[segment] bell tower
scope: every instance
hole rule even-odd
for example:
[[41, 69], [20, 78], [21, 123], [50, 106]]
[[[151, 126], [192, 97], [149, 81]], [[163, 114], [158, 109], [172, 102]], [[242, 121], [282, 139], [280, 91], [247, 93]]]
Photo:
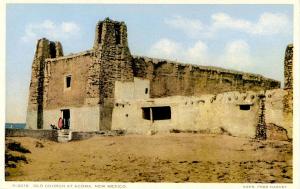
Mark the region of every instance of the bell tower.
[[45, 59], [50, 58], [55, 58], [63, 56], [62, 46], [60, 42], [56, 42], [50, 41], [46, 38], [42, 38], [37, 41], [36, 49], [34, 59], [32, 65], [32, 71], [30, 84], [29, 95], [27, 114], [26, 122], [27, 128], [34, 129], [43, 129], [43, 119], [44, 97], [44, 92], [45, 66], [46, 66]]
[[87, 87], [87, 94], [88, 98], [99, 98], [100, 114], [100, 121], [99, 130], [110, 130], [111, 126], [112, 111], [114, 103], [114, 93], [115, 81], [133, 81], [132, 61], [132, 57], [128, 47], [127, 34], [127, 28], [124, 22], [119, 22], [106, 18], [106, 19], [97, 23], [95, 31], [95, 38], [93, 46], [94, 58], [93, 63], [89, 69]]

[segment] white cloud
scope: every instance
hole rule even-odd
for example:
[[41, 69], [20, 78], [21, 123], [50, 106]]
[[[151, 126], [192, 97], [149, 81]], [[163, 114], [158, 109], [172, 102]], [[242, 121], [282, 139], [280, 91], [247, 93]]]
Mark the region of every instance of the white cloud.
[[213, 22], [212, 23], [211, 30], [214, 31], [222, 29], [228, 29], [237, 30], [251, 34], [256, 35], [272, 35], [276, 34], [285, 33], [291, 30], [291, 27], [292, 23], [291, 23], [286, 15], [281, 13], [265, 13], [261, 14], [257, 22], [252, 22], [247, 20], [234, 18], [229, 15], [225, 13], [216, 13], [211, 16]]
[[164, 19], [164, 22], [170, 26], [177, 29], [181, 30], [187, 34], [188, 35], [193, 36], [191, 37], [196, 37], [203, 29], [203, 25], [201, 21], [196, 19], [186, 18], [179, 16], [173, 16], [173, 17], [168, 19]]
[[277, 13], [278, 14], [268, 13], [263, 13], [260, 17], [258, 22], [255, 24], [253, 29], [251, 32], [254, 34], [266, 35], [270, 34], [274, 34], [285, 33], [292, 30], [292, 23], [289, 19], [285, 14]]
[[166, 24], [176, 29], [182, 30], [184, 33], [193, 38], [202, 36], [207, 37], [212, 37], [217, 32], [227, 30], [233, 30], [250, 34], [255, 35], [272, 35], [290, 32], [292, 27], [292, 23], [289, 19], [288, 16], [282, 13], [273, 13], [267, 12], [263, 13], [259, 16], [258, 21], [235, 18], [223, 12], [219, 12], [211, 15], [211, 22], [206, 25], [202, 24], [201, 20], [195, 19], [185, 18], [181, 16], [175, 16], [164, 20]]
[[207, 62], [207, 47], [205, 43], [199, 40], [193, 46], [185, 48], [182, 44], [179, 43], [166, 38], [161, 39], [152, 45], [149, 50], [148, 55], [152, 57], [160, 58], [184, 62], [195, 64], [199, 64], [200, 63], [204, 66]]
[[151, 46], [149, 53], [148, 53], [150, 56], [174, 60], [180, 57], [180, 55], [179, 55], [182, 49], [181, 45], [178, 43], [166, 38], [162, 38], [164, 39], [161, 39]]
[[243, 30], [251, 28], [252, 23], [248, 21], [240, 19], [237, 19], [233, 18], [227, 14], [223, 13], [216, 13], [211, 16], [212, 20], [212, 24], [211, 26], [213, 30], [224, 29], [232, 29]]
[[162, 58], [182, 62], [201, 65], [214, 66], [243, 71], [251, 71], [253, 72], [255, 61], [251, 56], [250, 47], [246, 41], [242, 40], [235, 40], [227, 43], [221, 53], [217, 54], [213, 52], [209, 51], [208, 47], [203, 41], [199, 40], [195, 42], [192, 46], [185, 47], [179, 43], [166, 38], [164, 38], [152, 45], [148, 54], [149, 56], [158, 58]]
[[208, 63], [208, 56], [207, 58], [208, 52], [207, 45], [203, 42], [199, 40], [199, 41], [196, 42], [195, 45], [187, 49], [186, 53], [184, 53], [186, 58], [185, 58], [187, 62], [194, 63], [192, 64], [197, 64], [202, 63], [203, 65]]
[[31, 23], [25, 26], [25, 33], [22, 37], [21, 39], [25, 42], [37, 40], [39, 38], [45, 37], [50, 39], [51, 40], [67, 39], [74, 36], [78, 35], [80, 31], [80, 27], [74, 22], [68, 22], [56, 23], [50, 20], [44, 20], [43, 22], [39, 23]]
[[61, 28], [64, 33], [73, 33], [71, 32], [77, 33], [81, 30], [80, 29], [74, 22], [64, 22], [61, 24]]
[[230, 42], [225, 45], [224, 53], [219, 57], [220, 66], [227, 68], [246, 71], [253, 65], [250, 64], [253, 64], [253, 60], [251, 58], [250, 52], [250, 48], [247, 42], [243, 40], [237, 40]]

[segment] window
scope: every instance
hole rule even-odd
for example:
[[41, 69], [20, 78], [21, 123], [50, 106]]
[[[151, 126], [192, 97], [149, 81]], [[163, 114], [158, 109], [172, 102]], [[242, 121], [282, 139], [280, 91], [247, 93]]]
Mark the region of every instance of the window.
[[66, 85], [65, 84], [66, 88], [70, 88], [71, 86], [71, 76], [69, 75], [70, 76], [66, 76], [66, 80], [65, 83]]
[[56, 58], [56, 47], [54, 42], [50, 42], [49, 46], [50, 50], [50, 58]]
[[152, 108], [153, 120], [164, 120], [171, 119], [171, 108], [168, 106], [164, 106], [166, 107], [154, 107]]
[[171, 110], [170, 106], [163, 106], [161, 107], [146, 107], [142, 108], [143, 114], [143, 119], [155, 121], [158, 120], [167, 120], [171, 119]]
[[150, 114], [150, 108], [142, 108], [143, 114], [143, 119], [150, 120], [151, 120], [150, 117], [151, 117]]
[[247, 110], [250, 110], [250, 105], [238, 105], [240, 106], [240, 110], [245, 110], [243, 111]]
[[148, 94], [148, 88], [145, 88], [145, 94]]
[[98, 42], [100, 45], [101, 41], [102, 33], [102, 29], [103, 25], [101, 21], [100, 25], [98, 25]]
[[120, 44], [121, 40], [121, 35], [120, 37], [121, 33], [120, 35], [121, 31], [120, 32], [121, 29], [119, 24], [116, 24], [115, 27], [115, 31], [116, 43], [117, 45]]

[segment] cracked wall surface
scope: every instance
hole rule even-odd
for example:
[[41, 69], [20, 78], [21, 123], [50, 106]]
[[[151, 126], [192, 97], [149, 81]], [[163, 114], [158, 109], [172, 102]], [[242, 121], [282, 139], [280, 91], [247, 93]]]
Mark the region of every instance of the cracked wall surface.
[[183, 64], [166, 60], [135, 56], [133, 60], [133, 72], [135, 77], [150, 79], [151, 97], [163, 97], [175, 95], [198, 96], [202, 94], [214, 94], [231, 91], [237, 91], [244, 92], [249, 90], [256, 91], [280, 88], [280, 82], [275, 80], [266, 78], [260, 75], [241, 72], [219, 68], [213, 67], [192, 65], [188, 64]]

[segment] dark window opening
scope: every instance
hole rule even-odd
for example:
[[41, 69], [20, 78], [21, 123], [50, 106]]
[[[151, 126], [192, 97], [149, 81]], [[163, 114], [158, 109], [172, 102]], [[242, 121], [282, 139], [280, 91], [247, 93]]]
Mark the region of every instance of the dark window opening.
[[50, 58], [56, 58], [56, 46], [54, 42], [50, 42], [49, 46], [50, 52]]
[[63, 119], [63, 129], [69, 129], [70, 127], [70, 110], [68, 109], [62, 109], [64, 110], [60, 110], [62, 111]]
[[71, 76], [67, 76], [66, 79], [66, 88], [72, 87], [71, 86]]
[[148, 94], [148, 88], [145, 88], [145, 94]]
[[240, 105], [240, 110], [250, 110], [250, 105]]
[[147, 120], [151, 120], [151, 113], [152, 115], [152, 119], [153, 121], [158, 120], [167, 120], [171, 119], [171, 108], [168, 106], [165, 106], [161, 107], [152, 107], [142, 108], [143, 112], [143, 118]]
[[150, 113], [150, 108], [142, 108], [143, 114], [143, 119], [150, 120], [151, 119], [150, 116], [151, 118]]
[[152, 107], [153, 120], [164, 120], [171, 119], [171, 108], [168, 106], [164, 106], [166, 107]]
[[115, 30], [116, 44], [120, 44], [121, 40], [120, 31], [120, 25], [116, 24], [115, 26]]
[[98, 27], [98, 41], [99, 45], [101, 42], [102, 32], [102, 28], [103, 24], [101, 22], [100, 25]]

